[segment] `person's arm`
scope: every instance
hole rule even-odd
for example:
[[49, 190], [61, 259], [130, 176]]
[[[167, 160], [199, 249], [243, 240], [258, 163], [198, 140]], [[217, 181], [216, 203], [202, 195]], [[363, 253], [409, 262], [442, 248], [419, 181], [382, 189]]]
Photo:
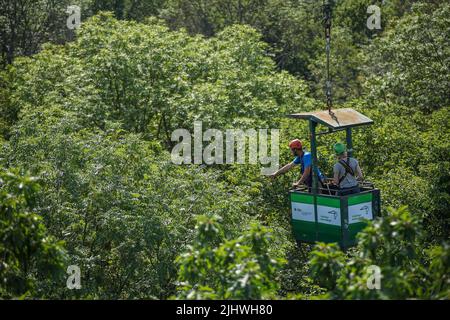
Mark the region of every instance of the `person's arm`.
[[338, 173], [335, 173], [333, 179], [333, 184], [335, 185], [339, 185], [339, 177]]
[[333, 184], [338, 186], [339, 184], [339, 170], [337, 170], [336, 165], [333, 169]]
[[298, 182], [293, 185], [299, 185], [304, 183], [304, 181], [306, 181], [311, 173], [311, 166], [309, 166], [304, 170], [304, 174], [303, 172], [302, 176]]
[[359, 165], [359, 164], [358, 162], [356, 168], [357, 174], [357, 178], [362, 181], [364, 180], [363, 174], [361, 169]]
[[268, 177], [272, 178], [276, 178], [276, 177], [285, 173], [292, 169], [296, 164], [293, 162], [291, 162], [281, 168], [277, 171]]

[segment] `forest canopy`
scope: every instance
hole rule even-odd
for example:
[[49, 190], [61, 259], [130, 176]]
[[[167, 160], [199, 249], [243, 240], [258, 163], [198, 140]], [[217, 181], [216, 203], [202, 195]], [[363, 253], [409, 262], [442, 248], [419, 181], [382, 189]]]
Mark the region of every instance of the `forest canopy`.
[[[354, 152], [368, 180], [381, 190], [382, 214], [358, 235], [358, 246], [345, 251], [335, 244], [297, 244], [291, 231], [288, 191], [294, 174], [272, 181], [260, 174], [261, 164], [177, 165], [171, 162], [172, 132], [180, 128], [193, 132], [194, 121], [202, 121], [204, 128], [222, 129], [280, 128], [280, 165], [292, 161], [287, 144], [297, 137], [310, 149], [307, 125], [285, 117], [291, 113], [326, 109], [324, 92], [326, 63], [321, 6], [312, 1], [247, 0], [81, 1], [82, 23], [78, 30], [66, 29], [65, 2], [16, 0], [0, 2], [1, 69], [0, 74], [0, 298], [91, 299], [450, 299], [449, 209], [450, 205], [450, 138], [449, 67], [450, 4], [439, 1], [390, 1], [334, 0], [331, 62], [334, 100], [338, 108], [350, 107], [373, 119], [374, 125], [354, 131]], [[330, 177], [335, 159], [331, 145], [344, 140], [343, 134], [318, 136], [319, 167]], [[367, 290], [367, 266], [379, 265], [383, 274], [381, 290]], [[69, 290], [66, 286], [68, 265], [78, 265], [83, 274], [81, 290]], [[367, 29], [367, 7], [373, 3], [381, 7], [382, 27], [378, 30]]]

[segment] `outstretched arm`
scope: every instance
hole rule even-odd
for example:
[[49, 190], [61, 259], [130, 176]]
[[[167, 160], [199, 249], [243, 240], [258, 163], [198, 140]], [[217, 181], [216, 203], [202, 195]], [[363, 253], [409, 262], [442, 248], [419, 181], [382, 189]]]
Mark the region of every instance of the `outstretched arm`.
[[293, 162], [292, 162], [288, 164], [279, 169], [278, 171], [268, 177], [272, 178], [276, 178], [276, 177], [285, 173], [292, 169], [296, 164]]

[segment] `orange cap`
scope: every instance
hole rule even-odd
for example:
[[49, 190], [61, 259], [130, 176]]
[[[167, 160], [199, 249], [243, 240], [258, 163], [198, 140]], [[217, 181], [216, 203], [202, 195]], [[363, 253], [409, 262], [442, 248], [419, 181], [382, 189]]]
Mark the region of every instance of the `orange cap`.
[[296, 139], [292, 140], [289, 144], [289, 148], [294, 149], [302, 149], [302, 144], [300, 140], [299, 139]]

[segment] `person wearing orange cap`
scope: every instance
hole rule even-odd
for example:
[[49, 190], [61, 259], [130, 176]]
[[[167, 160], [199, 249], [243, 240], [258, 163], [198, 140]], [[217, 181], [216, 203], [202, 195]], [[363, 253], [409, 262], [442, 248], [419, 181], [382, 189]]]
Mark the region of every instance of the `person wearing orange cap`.
[[[295, 157], [293, 161], [284, 166], [270, 176], [270, 178], [274, 179], [278, 176], [283, 174], [289, 171], [298, 165], [300, 165], [301, 173], [302, 175], [299, 181], [293, 184], [293, 187], [297, 187], [301, 184], [304, 184], [310, 188], [312, 184], [312, 176], [311, 172], [312, 164], [312, 157], [310, 152], [304, 151], [301, 141], [298, 139], [294, 139], [289, 143], [289, 147], [291, 151]], [[317, 167], [317, 174], [319, 181], [324, 181], [324, 176]]]

